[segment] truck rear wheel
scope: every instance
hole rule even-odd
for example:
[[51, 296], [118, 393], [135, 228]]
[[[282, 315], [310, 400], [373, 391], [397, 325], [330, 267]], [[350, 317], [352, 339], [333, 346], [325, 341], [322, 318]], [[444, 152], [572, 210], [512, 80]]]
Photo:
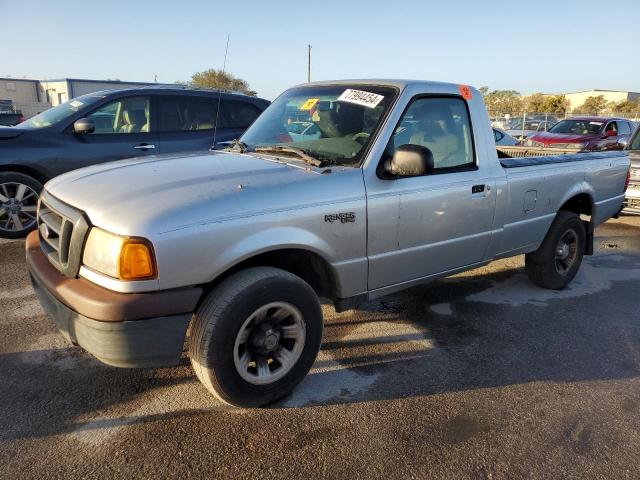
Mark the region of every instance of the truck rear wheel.
[[192, 366], [198, 378], [210, 392], [226, 403], [241, 407], [257, 407], [271, 403], [288, 394], [307, 374], [316, 358], [321, 342], [323, 327], [322, 311], [317, 296], [311, 287], [297, 276], [280, 269], [268, 267], [256, 267], [239, 272], [226, 279], [207, 296], [195, 315], [189, 342], [189, 350]]
[[585, 250], [586, 236], [584, 225], [580, 218], [577, 214], [566, 211], [560, 211], [554, 220], [544, 240], [539, 249], [525, 256], [525, 268], [529, 278], [532, 282], [540, 287], [557, 290], [565, 288], [574, 278], [581, 264]]

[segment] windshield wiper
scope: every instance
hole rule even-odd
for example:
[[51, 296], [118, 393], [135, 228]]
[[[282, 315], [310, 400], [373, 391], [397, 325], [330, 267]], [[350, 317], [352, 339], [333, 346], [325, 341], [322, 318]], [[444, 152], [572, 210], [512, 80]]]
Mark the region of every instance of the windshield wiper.
[[248, 146], [243, 142], [238, 139], [234, 139], [231, 141], [232, 145], [223, 149], [226, 151], [236, 151], [240, 153], [244, 153], [248, 150]]
[[295, 154], [305, 162], [305, 163], [313, 165], [317, 167], [322, 167], [327, 161], [327, 159], [321, 158], [317, 158], [311, 155], [306, 151], [300, 148], [288, 146], [274, 146], [255, 147], [255, 153], [291, 153]]

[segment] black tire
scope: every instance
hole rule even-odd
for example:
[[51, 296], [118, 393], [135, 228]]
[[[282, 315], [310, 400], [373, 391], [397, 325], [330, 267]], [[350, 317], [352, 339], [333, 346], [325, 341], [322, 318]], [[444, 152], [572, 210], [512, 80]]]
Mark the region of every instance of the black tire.
[[[31, 231], [35, 229], [37, 224], [35, 220], [36, 213], [37, 199], [41, 192], [43, 187], [41, 183], [29, 176], [21, 173], [10, 172], [0, 173], [0, 238], [7, 238], [12, 239], [25, 237]], [[25, 191], [31, 196], [27, 197], [25, 193], [24, 201], [20, 201], [20, 209], [24, 207], [29, 208], [29, 212], [11, 210], [14, 206], [4, 199], [17, 201], [17, 192], [20, 185], [26, 186]], [[12, 213], [18, 215], [19, 225], [12, 219]], [[33, 220], [25, 215], [33, 216]]]
[[[315, 360], [321, 344], [323, 325], [322, 310], [318, 299], [312, 288], [300, 278], [286, 271], [269, 267], [255, 267], [233, 274], [210, 292], [194, 315], [189, 343], [189, 352], [192, 366], [198, 378], [208, 390], [225, 403], [240, 407], [255, 407], [267, 405], [287, 395], [307, 374]], [[234, 359], [237, 339], [247, 320], [257, 311], [276, 302], [293, 305], [301, 315], [305, 328], [304, 341], [300, 340], [298, 358], [283, 377], [268, 384], [256, 385], [242, 377]], [[261, 322], [255, 322], [253, 328]]]
[[[584, 224], [577, 214], [566, 211], [560, 211], [554, 220], [544, 240], [539, 249], [525, 256], [525, 268], [529, 278], [534, 284], [547, 289], [560, 290], [566, 287], [574, 278], [581, 264], [584, 254], [586, 242], [586, 236]], [[564, 259], [565, 247], [566, 244], [568, 249], [568, 256]]]

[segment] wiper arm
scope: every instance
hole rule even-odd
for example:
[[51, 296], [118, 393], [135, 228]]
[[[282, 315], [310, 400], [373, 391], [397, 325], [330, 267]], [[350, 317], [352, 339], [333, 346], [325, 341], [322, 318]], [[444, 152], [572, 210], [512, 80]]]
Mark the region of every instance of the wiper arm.
[[244, 153], [248, 150], [248, 146], [243, 142], [238, 139], [234, 139], [231, 141], [232, 145], [223, 149], [226, 151], [237, 151], [240, 153]]
[[256, 147], [255, 150], [256, 153], [282, 153], [280, 152], [289, 153], [293, 153], [302, 159], [305, 163], [313, 165], [317, 167], [321, 167], [325, 164], [325, 160], [316, 158], [312, 156], [304, 150], [296, 147], [286, 146], [266, 146], [262, 147]]

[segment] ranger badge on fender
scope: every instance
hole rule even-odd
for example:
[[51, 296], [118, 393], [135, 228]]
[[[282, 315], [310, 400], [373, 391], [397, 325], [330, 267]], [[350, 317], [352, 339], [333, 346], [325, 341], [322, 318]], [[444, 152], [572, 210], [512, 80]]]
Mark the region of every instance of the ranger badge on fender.
[[354, 223], [356, 216], [355, 212], [344, 212], [340, 213], [325, 215], [324, 219], [326, 223], [327, 222], [332, 223], [336, 221], [340, 221], [340, 223]]

